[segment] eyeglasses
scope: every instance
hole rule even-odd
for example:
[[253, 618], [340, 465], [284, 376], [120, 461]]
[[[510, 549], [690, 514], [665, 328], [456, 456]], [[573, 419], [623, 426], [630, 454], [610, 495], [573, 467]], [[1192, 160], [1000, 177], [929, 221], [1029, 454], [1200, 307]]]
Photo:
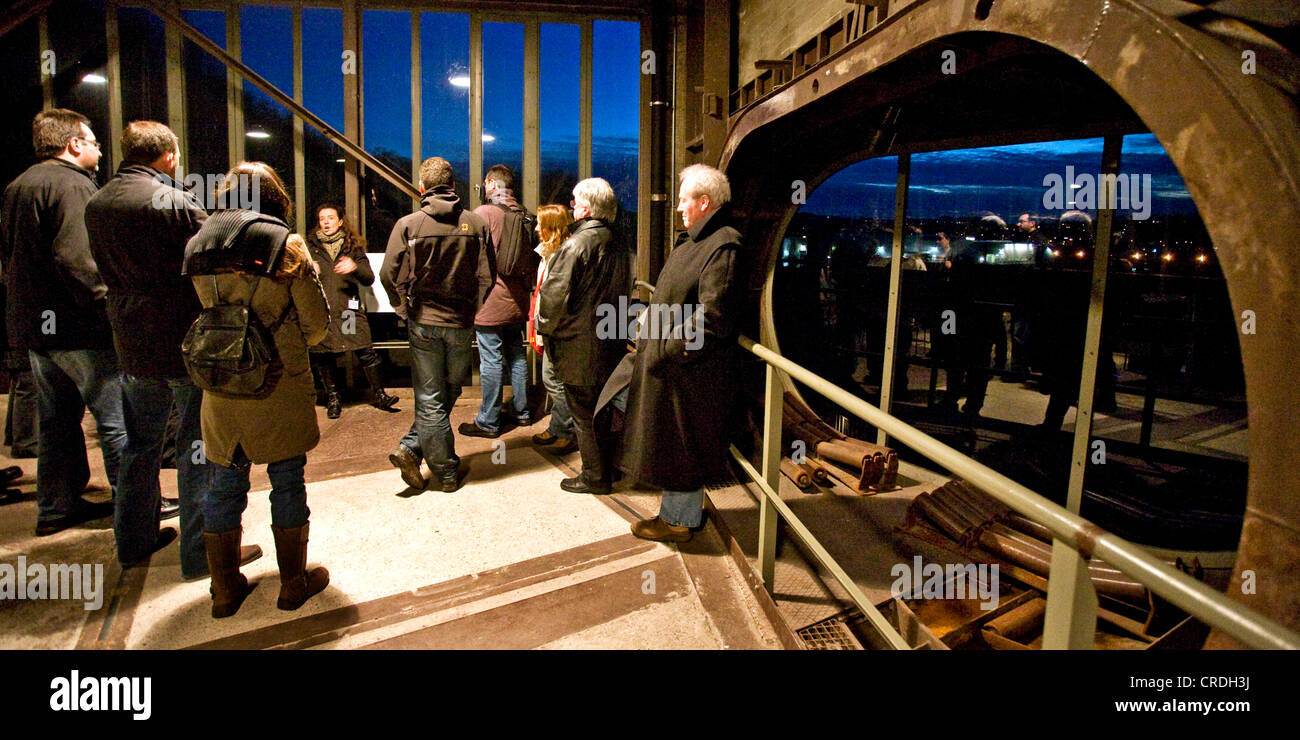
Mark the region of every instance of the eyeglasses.
[[100, 149], [100, 142], [95, 139], [89, 139], [82, 137], [72, 137], [75, 139], [83, 140], [82, 141], [95, 147], [97, 150]]

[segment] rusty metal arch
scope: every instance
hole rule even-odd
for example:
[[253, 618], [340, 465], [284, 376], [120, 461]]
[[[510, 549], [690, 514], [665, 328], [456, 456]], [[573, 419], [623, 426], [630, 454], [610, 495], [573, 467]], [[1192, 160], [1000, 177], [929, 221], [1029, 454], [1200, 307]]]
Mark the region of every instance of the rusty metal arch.
[[[775, 342], [771, 285], [778, 241], [797, 207], [789, 203], [789, 167], [773, 161], [769, 150], [785, 143], [774, 133], [808, 107], [822, 104], [919, 48], [962, 34], [988, 32], [1043, 45], [1086, 66], [1159, 140], [1181, 174], [1212, 238], [1238, 319], [1252, 311], [1255, 333], [1240, 335], [1249, 421], [1249, 468], [1247, 508], [1230, 595], [1293, 629], [1300, 629], [1300, 494], [1291, 482], [1300, 466], [1300, 448], [1289, 434], [1300, 414], [1300, 395], [1292, 391], [1295, 368], [1300, 368], [1300, 260], [1300, 113], [1295, 98], [1295, 59], [1265, 38], [1210, 36], [1154, 9], [1175, 6], [1155, 0], [996, 0], [984, 19], [976, 18], [978, 0], [922, 0], [882, 23], [857, 42], [735, 116], [718, 165], [732, 176], [738, 211], [748, 239], [759, 248], [764, 282], [760, 321], [763, 342]], [[814, 161], [807, 180], [820, 181], [863, 151], [860, 135], [834, 151], [836, 131], [827, 131], [825, 147], [837, 153]], [[1274, 66], [1249, 75], [1244, 71], [1242, 46], [1254, 44]], [[1253, 571], [1254, 593], [1237, 588], [1245, 571]], [[1233, 641], [1215, 634], [1210, 646], [1233, 647]], [[859, 102], [844, 96], [841, 107]]]

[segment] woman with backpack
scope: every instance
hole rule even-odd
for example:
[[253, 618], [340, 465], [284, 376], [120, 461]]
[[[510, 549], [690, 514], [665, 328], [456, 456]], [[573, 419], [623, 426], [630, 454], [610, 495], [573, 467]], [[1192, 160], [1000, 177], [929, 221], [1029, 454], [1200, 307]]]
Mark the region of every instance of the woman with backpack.
[[532, 442], [539, 446], [556, 445], [551, 452], [560, 456], [578, 450], [572, 416], [568, 408], [563, 386], [555, 376], [553, 364], [544, 351], [543, 337], [536, 333], [536, 319], [541, 285], [545, 278], [550, 263], [569, 233], [569, 226], [572, 222], [571, 214], [564, 205], [549, 204], [538, 208], [536, 232], [539, 238], [539, 244], [536, 251], [541, 257], [531, 302], [528, 324], [528, 341], [531, 348], [543, 357], [542, 372], [543, 384], [552, 402], [551, 417], [548, 428], [543, 433], [532, 435]]
[[372, 346], [365, 304], [368, 296], [373, 302], [371, 288], [375, 275], [366, 255], [365, 238], [353, 231], [341, 206], [334, 203], [324, 203], [317, 208], [318, 227], [307, 235], [307, 244], [312, 260], [322, 267], [319, 277], [330, 307], [331, 317], [329, 332], [325, 340], [310, 349], [312, 363], [326, 396], [328, 418], [335, 419], [341, 415], [340, 399], [334, 385], [334, 371], [337, 355], [354, 350], [371, 389], [371, 405], [382, 410], [390, 410], [399, 400], [385, 393], [380, 374], [380, 359]]
[[[234, 188], [249, 189], [251, 181], [260, 183], [260, 197], [252, 199], [257, 212], [235, 207], [214, 212], [187, 245], [184, 273], [191, 276], [204, 309], [182, 348], [192, 377], [205, 389], [201, 417], [204, 452], [209, 463], [210, 487], [204, 506], [204, 538], [212, 582], [212, 616], [218, 618], [234, 615], [252, 588], [239, 571], [242, 511], [246, 508], [251, 464], [266, 464], [271, 484], [271, 517], [281, 581], [278, 608], [292, 611], [325, 588], [330, 580], [326, 568], [306, 569], [309, 521], [304, 474], [306, 455], [319, 441], [308, 347], [322, 341], [329, 331], [330, 311], [304, 240], [287, 229], [292, 209], [287, 190], [274, 170], [262, 162], [242, 162], [228, 173], [217, 196], [235, 203]], [[269, 338], [273, 345], [263, 384], [243, 382], [229, 373], [203, 373], [202, 367], [221, 367], [220, 338], [224, 322], [205, 322], [205, 315], [227, 311], [225, 326], [251, 304], [246, 333]], [[207, 327], [217, 336], [205, 351], [200, 329]]]

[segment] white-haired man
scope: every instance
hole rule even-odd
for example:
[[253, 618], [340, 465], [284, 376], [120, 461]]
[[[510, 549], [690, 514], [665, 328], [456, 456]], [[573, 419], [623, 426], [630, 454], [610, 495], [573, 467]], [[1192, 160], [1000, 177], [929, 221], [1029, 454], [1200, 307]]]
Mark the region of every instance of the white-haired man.
[[740, 233], [730, 225], [730, 186], [724, 173], [707, 165], [693, 165], [682, 170], [678, 210], [686, 227], [658, 276], [647, 314], [650, 326], [640, 332], [626, 403], [623, 438], [617, 464], [636, 482], [665, 489], [658, 517], [632, 524], [632, 534], [644, 539], [679, 542], [689, 540], [703, 518], [703, 486], [725, 474], [729, 434], [727, 423], [736, 396], [739, 354], [737, 342], [738, 322], [746, 297]]
[[593, 418], [599, 393], [625, 352], [626, 338], [619, 336], [597, 336], [598, 306], [617, 306], [620, 297], [627, 294], [630, 271], [630, 253], [614, 239], [610, 224], [617, 214], [617, 198], [608, 182], [598, 177], [581, 180], [573, 189], [574, 222], [570, 225], [570, 234], [554, 257], [540, 291], [536, 324], [537, 332], [546, 337], [545, 346], [559, 381], [564, 385], [566, 398], [573, 417], [583, 466], [581, 475], [561, 481], [562, 489], [578, 493], [609, 494], [612, 478], [612, 449], [607, 429], [596, 429]]

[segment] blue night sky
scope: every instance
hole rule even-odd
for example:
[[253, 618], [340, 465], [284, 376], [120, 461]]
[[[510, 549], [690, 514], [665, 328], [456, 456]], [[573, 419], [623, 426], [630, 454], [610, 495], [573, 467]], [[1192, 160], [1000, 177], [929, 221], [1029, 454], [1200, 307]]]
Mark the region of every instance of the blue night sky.
[[[366, 150], [373, 152], [383, 149], [410, 157], [411, 12], [368, 10], [363, 12], [362, 67]], [[469, 71], [469, 16], [463, 13], [421, 12], [421, 59], [422, 76], [422, 156], [441, 155], [454, 162], [468, 160], [469, 90], [450, 83], [451, 77]], [[595, 21], [593, 38], [594, 68], [593, 159], [599, 175], [602, 161], [636, 157], [639, 137], [638, 104], [640, 60], [640, 29], [636, 22]], [[484, 22], [484, 132], [496, 138], [484, 144], [484, 166], [501, 161], [517, 166], [523, 158], [523, 24]], [[544, 166], [576, 166], [579, 108], [579, 30], [577, 24], [541, 24], [542, 64], [540, 88], [542, 155]], [[303, 13], [304, 105], [335, 128], [343, 129], [341, 10], [306, 8]], [[286, 93], [292, 92], [291, 15], [289, 8], [249, 6], [241, 9], [242, 61]], [[224, 14], [220, 11], [184, 11], [184, 18], [210, 38], [224, 45]], [[249, 85], [250, 94], [269, 102], [267, 97]]]
[[[1067, 166], [1073, 166], [1076, 174], [1099, 173], [1103, 141], [1099, 138], [923, 153], [912, 156], [908, 216], [926, 218], [949, 216], [963, 218], [994, 212], [1010, 223], [1022, 212], [1047, 213], [1043, 205], [1045, 174], [1056, 173], [1064, 177]], [[809, 195], [804, 211], [823, 216], [892, 218], [897, 158], [888, 157], [857, 162], [830, 177]], [[1126, 136], [1121, 153], [1121, 172], [1151, 175], [1152, 214], [1195, 213], [1195, 207], [1177, 170], [1153, 134]]]

